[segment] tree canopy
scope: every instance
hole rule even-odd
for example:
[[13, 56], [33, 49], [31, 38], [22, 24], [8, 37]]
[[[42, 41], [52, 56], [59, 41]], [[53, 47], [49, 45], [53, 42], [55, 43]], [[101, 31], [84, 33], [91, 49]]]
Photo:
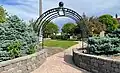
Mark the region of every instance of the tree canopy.
[[44, 32], [44, 37], [49, 37], [58, 33], [59, 32], [59, 28], [58, 27], [55, 23], [51, 22], [49, 23], [45, 26], [43, 30]]
[[99, 20], [100, 22], [106, 25], [107, 31], [112, 31], [116, 29], [117, 29], [119, 24], [117, 20], [110, 15], [108, 14], [106, 14], [101, 16], [100, 15]]
[[[87, 17], [84, 13], [83, 16], [82, 16], [83, 20], [80, 21], [80, 24], [77, 25], [77, 29], [76, 30], [80, 30], [81, 29], [81, 25], [83, 25], [84, 24], [85, 27], [83, 27], [85, 30], [84, 31], [87, 31], [87, 32], [89, 35], [99, 34], [102, 31], [106, 30], [106, 27], [105, 24], [102, 24], [101, 22], [99, 22], [99, 19], [96, 17], [93, 16], [92, 17]], [[77, 33], [79, 33], [78, 31]], [[86, 27], [86, 28], [85, 28]], [[81, 32], [81, 31], [80, 31]]]
[[106, 29], [106, 28], [105, 24], [103, 24], [100, 22], [99, 21], [97, 17], [90, 17], [88, 22], [86, 23], [89, 31], [90, 33], [91, 35], [91, 33], [94, 34], [98, 34], [102, 31], [105, 31]]
[[62, 28], [62, 32], [68, 35], [73, 35], [76, 27], [77, 26], [73, 23], [68, 23], [64, 24], [64, 26]]

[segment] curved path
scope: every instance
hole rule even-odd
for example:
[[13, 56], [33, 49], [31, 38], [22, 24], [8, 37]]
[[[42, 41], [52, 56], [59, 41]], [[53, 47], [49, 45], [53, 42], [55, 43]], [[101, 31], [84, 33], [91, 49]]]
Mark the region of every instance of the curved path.
[[72, 49], [76, 48], [80, 48], [78, 47], [81, 46], [81, 43], [78, 44], [73, 46], [69, 48], [63, 52], [61, 52], [52, 56], [47, 58], [46, 62], [39, 67], [39, 68], [32, 72], [33, 73], [91, 73], [89, 72], [88, 72], [75, 66], [72, 61]]

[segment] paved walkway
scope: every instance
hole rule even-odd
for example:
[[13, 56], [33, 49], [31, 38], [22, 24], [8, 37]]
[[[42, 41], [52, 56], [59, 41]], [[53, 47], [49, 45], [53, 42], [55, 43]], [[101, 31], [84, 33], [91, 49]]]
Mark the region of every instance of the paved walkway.
[[32, 72], [33, 73], [91, 73], [89, 72], [88, 72], [75, 66], [72, 61], [72, 49], [77, 48], [79, 48], [80, 44], [81, 43], [78, 44], [73, 46], [63, 52], [61, 52], [52, 56], [47, 58], [46, 62], [39, 67], [39, 68]]

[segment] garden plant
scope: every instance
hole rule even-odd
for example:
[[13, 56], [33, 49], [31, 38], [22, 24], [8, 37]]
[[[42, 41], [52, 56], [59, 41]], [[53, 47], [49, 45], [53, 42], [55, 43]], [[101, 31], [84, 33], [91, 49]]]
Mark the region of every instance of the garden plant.
[[105, 35], [107, 36], [103, 37], [90, 37], [88, 40], [88, 44], [89, 44], [87, 49], [88, 53], [92, 54], [103, 55], [112, 55], [120, 53], [120, 29], [117, 29], [115, 30], [111, 33]]
[[3, 61], [9, 60], [12, 59], [23, 56], [34, 53], [36, 51], [37, 37], [32, 28], [33, 27], [29, 27], [21, 20], [15, 15], [14, 16], [10, 16], [8, 17], [6, 22], [0, 24], [0, 62]]

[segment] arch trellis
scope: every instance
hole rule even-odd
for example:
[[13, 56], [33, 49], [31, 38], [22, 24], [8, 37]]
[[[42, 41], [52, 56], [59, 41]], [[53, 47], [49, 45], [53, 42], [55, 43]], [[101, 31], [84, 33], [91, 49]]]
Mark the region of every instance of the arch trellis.
[[[42, 38], [44, 28], [50, 21], [58, 17], [68, 17], [72, 19], [78, 24], [79, 24], [81, 20], [83, 20], [81, 16], [76, 12], [75, 11], [68, 8], [64, 8], [63, 5], [64, 5], [63, 2], [60, 2], [59, 5], [59, 7], [51, 9], [43, 13], [37, 20], [35, 24], [35, 28], [38, 28], [36, 29], [38, 33], [39, 39], [42, 43], [42, 49], [43, 47], [43, 36]], [[83, 34], [86, 35], [87, 35], [87, 28], [84, 24], [84, 23], [80, 25], [82, 33], [81, 36], [82, 34], [82, 39], [83, 38], [87, 36], [83, 36]]]

